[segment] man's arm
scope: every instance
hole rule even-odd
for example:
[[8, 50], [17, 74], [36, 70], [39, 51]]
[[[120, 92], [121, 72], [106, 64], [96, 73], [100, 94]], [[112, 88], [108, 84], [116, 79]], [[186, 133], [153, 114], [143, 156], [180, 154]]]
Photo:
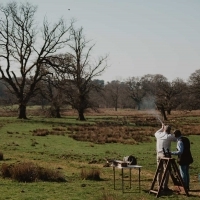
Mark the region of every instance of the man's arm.
[[155, 137], [160, 134], [160, 133], [164, 131], [164, 124], [162, 122], [162, 125], [161, 130], [160, 128], [157, 132], [156, 130]]
[[183, 153], [184, 145], [183, 147], [183, 142], [182, 141], [178, 141], [177, 144], [177, 151], [171, 152], [172, 155], [181, 155]]
[[[174, 142], [178, 141], [177, 140], [177, 139], [174, 134], [170, 134], [170, 140]], [[177, 143], [177, 145], [178, 145], [178, 144]]]

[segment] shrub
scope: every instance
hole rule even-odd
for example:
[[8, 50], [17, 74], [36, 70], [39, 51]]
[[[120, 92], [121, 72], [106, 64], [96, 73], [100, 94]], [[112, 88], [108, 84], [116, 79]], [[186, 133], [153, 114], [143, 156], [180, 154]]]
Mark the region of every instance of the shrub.
[[32, 182], [37, 180], [38, 179], [38, 175], [37, 166], [34, 164], [30, 162], [26, 162], [28, 163], [19, 163], [14, 165], [11, 169], [11, 175], [12, 179], [16, 180], [20, 182]]
[[11, 175], [10, 171], [11, 165], [10, 165], [3, 163], [1, 167], [1, 173], [3, 178], [9, 177], [7, 178], [11, 177]]
[[66, 181], [64, 177], [59, 171], [55, 171], [51, 169], [47, 169], [40, 167], [38, 171], [40, 180], [47, 181], [53, 181], [60, 182], [64, 182]]
[[1, 169], [2, 177], [5, 178], [11, 178], [20, 182], [33, 182], [38, 180], [49, 181], [62, 182], [66, 181], [64, 177], [60, 172], [49, 169], [44, 168], [40, 167], [35, 164], [31, 162], [22, 162], [24, 163], [19, 163], [11, 165], [3, 164], [2, 163]]
[[101, 180], [100, 177], [100, 171], [97, 169], [92, 169], [88, 170], [82, 169], [81, 172], [81, 177], [82, 179], [91, 180]]

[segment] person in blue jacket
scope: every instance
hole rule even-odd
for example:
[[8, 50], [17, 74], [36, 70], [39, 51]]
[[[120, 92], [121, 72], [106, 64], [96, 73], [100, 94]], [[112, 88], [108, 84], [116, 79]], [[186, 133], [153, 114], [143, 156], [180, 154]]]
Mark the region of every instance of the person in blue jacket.
[[189, 166], [192, 162], [193, 164], [193, 159], [190, 148], [190, 142], [188, 138], [183, 136], [182, 135], [180, 130], [176, 130], [175, 129], [174, 134], [177, 139], [177, 151], [173, 151], [172, 150], [171, 155], [178, 155], [178, 159], [177, 161], [179, 165], [180, 173], [184, 183], [187, 190], [189, 190], [189, 184], [190, 180], [189, 171]]

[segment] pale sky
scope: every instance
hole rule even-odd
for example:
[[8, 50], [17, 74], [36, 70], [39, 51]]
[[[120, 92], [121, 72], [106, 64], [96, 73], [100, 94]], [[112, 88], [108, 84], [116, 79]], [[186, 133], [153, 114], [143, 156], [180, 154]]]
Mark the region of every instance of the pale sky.
[[[74, 17], [77, 21], [75, 24], [76, 28], [83, 27], [86, 39], [93, 40], [91, 44], [95, 43], [93, 57], [103, 56], [109, 54], [108, 62], [109, 68], [105, 71], [103, 75], [97, 78], [107, 81], [118, 80], [124, 80], [130, 77], [140, 77], [147, 74], [162, 74], [170, 81], [178, 77], [187, 81], [189, 77], [195, 70], [200, 69], [200, 0], [36, 0], [28, 2], [38, 6], [37, 16], [36, 21], [43, 21], [45, 15], [50, 22], [55, 22], [62, 17], [69, 21]], [[10, 1], [7, 0], [0, 0], [4, 4]]]

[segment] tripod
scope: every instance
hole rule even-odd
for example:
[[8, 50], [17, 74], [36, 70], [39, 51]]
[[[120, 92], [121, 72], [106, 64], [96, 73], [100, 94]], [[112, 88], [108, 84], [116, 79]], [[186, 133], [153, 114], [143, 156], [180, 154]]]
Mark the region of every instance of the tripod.
[[154, 186], [157, 180], [157, 176], [159, 171], [164, 165], [166, 166], [164, 171], [162, 179], [160, 185], [162, 186], [168, 172], [170, 172], [169, 173], [174, 184], [176, 186], [180, 189], [178, 190], [181, 191], [181, 186], [188, 197], [190, 195], [185, 187], [183, 180], [180, 174], [179, 170], [177, 166], [174, 158], [171, 158], [171, 156], [169, 150], [166, 153], [164, 149], [163, 151], [165, 156], [165, 157], [161, 159], [159, 163], [153, 180], [149, 193], [155, 193], [157, 198], [158, 197], [159, 197], [161, 193], [161, 187], [159, 187], [159, 189], [158, 190], [154, 190]]

